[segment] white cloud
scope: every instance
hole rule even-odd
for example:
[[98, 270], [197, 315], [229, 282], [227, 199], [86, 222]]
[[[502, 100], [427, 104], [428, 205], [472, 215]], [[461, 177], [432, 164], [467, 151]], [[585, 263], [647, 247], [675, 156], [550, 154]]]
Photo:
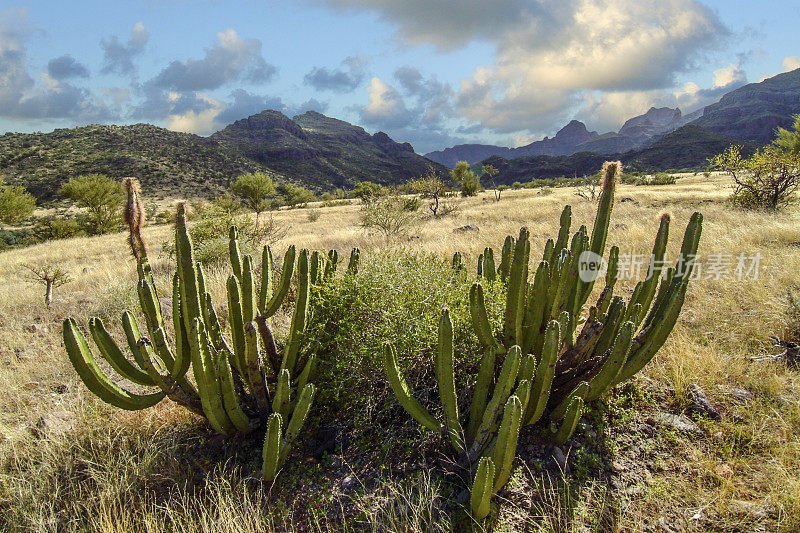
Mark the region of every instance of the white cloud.
[[[215, 118], [225, 109], [226, 104], [205, 94], [197, 94], [196, 97], [207, 104], [207, 108], [199, 111], [189, 110], [181, 114], [172, 114], [167, 117], [167, 128], [174, 131], [179, 131], [203, 135], [209, 134], [215, 130]], [[173, 93], [169, 95], [171, 100], [177, 100], [181, 96]]]
[[374, 125], [376, 124], [382, 127], [400, 127], [409, 123], [411, 119], [409, 112], [397, 91], [378, 77], [373, 77], [367, 90], [369, 104], [361, 110], [361, 115], [365, 123]]
[[800, 68], [800, 57], [794, 56], [788, 56], [783, 60], [782, 65], [786, 71], [791, 71]]

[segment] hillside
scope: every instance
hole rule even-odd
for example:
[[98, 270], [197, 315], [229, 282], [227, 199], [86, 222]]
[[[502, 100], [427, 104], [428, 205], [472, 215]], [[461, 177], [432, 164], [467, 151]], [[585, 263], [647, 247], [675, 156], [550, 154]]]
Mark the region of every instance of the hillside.
[[800, 112], [800, 68], [767, 79], [759, 83], [749, 84], [724, 95], [718, 103], [706, 107], [702, 116], [692, 123], [719, 134], [739, 139], [756, 141], [760, 143], [768, 143], [774, 136], [774, 132], [777, 127], [789, 127], [792, 122], [791, 116]]
[[173, 131], [147, 124], [138, 124], [129, 126], [107, 126], [95, 125], [70, 129], [58, 129], [50, 133], [20, 134], [10, 133], [0, 136], [0, 172], [8, 181], [23, 184], [40, 200], [54, 199], [60, 186], [72, 176], [89, 173], [101, 173], [114, 177], [137, 176], [146, 189], [156, 190], [161, 194], [193, 194], [210, 196], [227, 187], [232, 177], [245, 172], [265, 169], [263, 164], [246, 158], [211, 139]]
[[730, 146], [736, 144], [743, 145], [744, 149], [743, 153], [749, 155], [759, 144], [751, 141], [742, 141], [707, 130], [695, 124], [688, 124], [660, 138], [649, 146], [641, 150], [629, 152], [622, 156], [622, 160], [628, 165], [639, 170], [657, 171], [661, 170], [678, 169], [696, 170], [704, 168], [710, 158], [720, 153]]
[[289, 177], [312, 184], [315, 188], [328, 189], [336, 187], [352, 188], [355, 183], [366, 180], [384, 184], [395, 184], [423, 174], [430, 168], [442, 171], [446, 170], [438, 164], [416, 154], [409, 143], [396, 143], [383, 132], [370, 135], [361, 127], [311, 111], [290, 119], [278, 111], [268, 110], [235, 122], [210, 137], [222, 145]]
[[751, 141], [743, 141], [711, 132], [693, 124], [689, 124], [660, 137], [645, 148], [614, 154], [598, 154], [590, 152], [581, 152], [567, 156], [543, 156], [521, 157], [510, 159], [494, 156], [483, 160], [481, 164], [490, 164], [500, 171], [494, 181], [499, 184], [510, 184], [516, 181], [525, 182], [535, 179], [579, 176], [596, 172], [606, 159], [620, 159], [629, 168], [640, 171], [662, 171], [675, 169], [698, 170], [705, 168], [709, 159], [734, 144], [743, 144], [745, 154], [751, 153], [759, 144]]

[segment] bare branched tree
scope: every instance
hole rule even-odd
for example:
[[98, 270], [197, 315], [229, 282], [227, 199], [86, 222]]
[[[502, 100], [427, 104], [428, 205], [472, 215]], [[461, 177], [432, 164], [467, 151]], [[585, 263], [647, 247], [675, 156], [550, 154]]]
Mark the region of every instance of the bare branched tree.
[[24, 267], [28, 271], [25, 276], [27, 280], [33, 283], [41, 284], [45, 286], [45, 303], [47, 308], [51, 307], [54, 288], [60, 287], [72, 281], [68, 273], [60, 267], [49, 263], [45, 263], [38, 265], [25, 265]]

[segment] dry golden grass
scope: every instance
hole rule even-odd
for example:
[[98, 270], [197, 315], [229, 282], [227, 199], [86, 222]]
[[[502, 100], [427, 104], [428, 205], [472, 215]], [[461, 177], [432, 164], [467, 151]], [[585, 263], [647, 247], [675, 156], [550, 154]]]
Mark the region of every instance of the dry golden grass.
[[[687, 402], [689, 383], [699, 384], [723, 413], [723, 421], [705, 426], [702, 439], [676, 439], [672, 457], [684, 466], [658, 472], [646, 491], [627, 502], [613, 529], [640, 530], [643, 517], [686, 515], [685, 528], [735, 531], [800, 529], [800, 387], [796, 373], [779, 364], [751, 362], [750, 357], [775, 352], [768, 338], [785, 330], [786, 289], [800, 285], [800, 212], [794, 209], [777, 214], [733, 210], [725, 201], [730, 192], [726, 177], [685, 176], [674, 185], [650, 187], [619, 186], [609, 239], [625, 253], [649, 255], [661, 212], [673, 214], [668, 258], [675, 259], [686, 223], [694, 210], [701, 210], [705, 219], [700, 251], [702, 263], [715, 254], [761, 256], [758, 279], [697, 279], [690, 287], [687, 303], [672, 337], [640, 379], [655, 385], [669, 404], [658, 408], [679, 408]], [[38, 455], [43, 472], [56, 467], [47, 463], [62, 460], [71, 443], [56, 439], [34, 439], [26, 428], [47, 413], [65, 409], [79, 414], [79, 431], [88, 431], [100, 439], [136, 439], [124, 430], [97, 429], [96, 417], [128, 420], [98, 405], [74, 375], [60, 344], [60, 319], [69, 314], [85, 322], [90, 313], [121, 310], [133, 298], [134, 263], [120, 234], [53, 242], [0, 254], [0, 465]], [[486, 245], [498, 248], [507, 234], [516, 234], [523, 224], [531, 230], [532, 250], [539, 254], [546, 239], [554, 236], [562, 206], [573, 205], [573, 227], [592, 222], [596, 205], [575, 196], [571, 187], [544, 195], [536, 190], [507, 190], [499, 203], [490, 191], [473, 198], [459, 199], [457, 216], [418, 222], [404, 239], [390, 245], [448, 255], [462, 251], [471, 266]], [[103, 490], [74, 508], [94, 516], [97, 531], [125, 530], [125, 522], [143, 524], [141, 530], [162, 531], [167, 525], [181, 531], [259, 531], [273, 528], [258, 518], [263, 511], [261, 500], [235, 496], [247, 493], [219, 473], [204, 497], [215, 499], [207, 509], [178, 487], [168, 504], [140, 503], [134, 510], [118, 499], [103, 499]], [[275, 220], [289, 228], [285, 241], [274, 245], [280, 251], [291, 242], [299, 247], [348, 251], [355, 246], [368, 249], [387, 245], [381, 236], [366, 234], [358, 225], [359, 205], [318, 208], [320, 217], [312, 222], [302, 209], [276, 211]], [[43, 288], [23, 280], [23, 265], [55, 260], [72, 275], [74, 282], [57, 290], [51, 310], [43, 308]], [[109, 442], [92, 453], [93, 477], [111, 484], [133, 482], [135, 465], [118, 466], [120, 460], [107, 452], [119, 448]], [[48, 530], [58, 518], [48, 513], [47, 502], [19, 495], [15, 502], [27, 501], [28, 526]], [[173, 407], [163, 406], [149, 414], [135, 415], [127, 426], [149, 427], [158, 435], [169, 425], [153, 418], [182, 419]], [[4, 512], [3, 499], [26, 489], [20, 480], [0, 471], [0, 514]], [[151, 256], [158, 255], [162, 242], [172, 239], [170, 226], [146, 228]], [[553, 514], [544, 529], [580, 530], [579, 522], [564, 524], [559, 509], [562, 500], [550, 493]], [[754, 392], [756, 398], [745, 405], [737, 404], [727, 393], [734, 386]], [[211, 272], [210, 281], [215, 300], [222, 302], [224, 275]], [[161, 451], [140, 442], [137, 464], [146, 463]], [[453, 233], [453, 228], [476, 223], [479, 232]], [[589, 500], [583, 499], [590, 515], [596, 487], [591, 487]], [[623, 294], [633, 289], [634, 280], [620, 282]], [[164, 282], [168, 268], [165, 258], [160, 265]], [[414, 512], [422, 530], [427, 518]], [[362, 501], [357, 504], [367, 509], [375, 501]]]

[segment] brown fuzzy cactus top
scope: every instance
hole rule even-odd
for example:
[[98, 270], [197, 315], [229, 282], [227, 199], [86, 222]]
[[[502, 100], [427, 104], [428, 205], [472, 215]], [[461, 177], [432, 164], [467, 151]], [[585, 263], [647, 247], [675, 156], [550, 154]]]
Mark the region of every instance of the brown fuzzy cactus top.
[[129, 242], [132, 253], [138, 261], [142, 261], [146, 256], [146, 243], [141, 234], [141, 230], [145, 221], [145, 215], [141, 200], [141, 187], [138, 179], [131, 177], [123, 179], [123, 187], [127, 196], [127, 200], [124, 211], [124, 219], [129, 231]]

